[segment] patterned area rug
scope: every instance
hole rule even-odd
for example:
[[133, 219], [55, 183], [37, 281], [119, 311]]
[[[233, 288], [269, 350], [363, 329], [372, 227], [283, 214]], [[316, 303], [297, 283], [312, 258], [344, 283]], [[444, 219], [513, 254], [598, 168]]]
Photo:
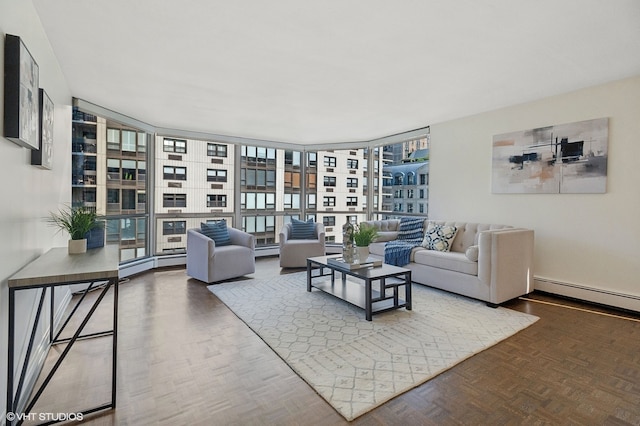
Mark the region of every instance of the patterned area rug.
[[271, 278], [210, 285], [209, 289], [274, 350], [286, 363], [347, 420], [352, 420], [404, 392], [424, 382], [475, 354], [497, 343], [534, 323], [538, 317], [500, 307], [496, 309], [489, 308], [484, 303], [416, 284], [412, 285], [413, 311], [401, 309], [375, 315], [370, 323], [364, 319], [364, 311], [318, 290], [306, 292], [306, 271]]

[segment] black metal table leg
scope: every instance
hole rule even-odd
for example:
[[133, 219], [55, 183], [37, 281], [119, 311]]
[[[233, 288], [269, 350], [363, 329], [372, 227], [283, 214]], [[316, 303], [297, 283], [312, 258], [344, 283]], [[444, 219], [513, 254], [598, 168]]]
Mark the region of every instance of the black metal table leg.
[[367, 321], [372, 321], [372, 284], [371, 279], [367, 278], [366, 280], [365, 278], [365, 317]]
[[[14, 389], [14, 364], [15, 330], [15, 289], [9, 287], [8, 326], [8, 364], [7, 379], [6, 412], [7, 414], [15, 412], [13, 393]], [[7, 418], [7, 425], [11, 425], [15, 423]]]

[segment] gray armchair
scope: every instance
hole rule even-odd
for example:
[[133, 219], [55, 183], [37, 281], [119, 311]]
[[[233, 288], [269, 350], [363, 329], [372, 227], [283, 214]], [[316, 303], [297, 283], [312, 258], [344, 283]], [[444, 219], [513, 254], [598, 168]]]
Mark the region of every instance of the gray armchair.
[[290, 223], [286, 223], [279, 234], [280, 258], [280, 267], [287, 268], [291, 268], [306, 267], [306, 258], [311, 257], [321, 256], [325, 255], [325, 232], [323, 223], [315, 223], [314, 239], [291, 239], [292, 228]]
[[255, 241], [254, 236], [237, 229], [228, 227], [228, 231], [231, 241], [230, 245], [216, 247], [215, 241], [201, 233], [200, 229], [188, 229], [187, 234], [187, 275], [207, 283], [215, 282], [250, 274], [255, 272]]

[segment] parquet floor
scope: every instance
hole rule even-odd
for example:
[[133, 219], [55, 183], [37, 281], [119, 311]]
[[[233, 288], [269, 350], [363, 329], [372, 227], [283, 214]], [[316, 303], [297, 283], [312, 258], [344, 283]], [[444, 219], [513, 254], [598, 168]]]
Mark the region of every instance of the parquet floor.
[[[146, 272], [120, 285], [119, 348], [117, 410], [84, 418], [87, 425], [349, 425], [200, 282], [188, 278], [182, 268]], [[559, 304], [592, 310], [591, 306], [535, 293], [526, 300], [518, 299], [508, 303], [506, 307], [540, 316], [540, 321], [523, 331], [351, 422], [355, 425], [640, 425], [640, 315], [611, 316], [555, 305]], [[109, 370], [111, 337], [78, 343], [34, 409], [38, 413], [68, 413], [108, 401], [110, 394]], [[277, 258], [257, 259], [257, 277], [281, 274]], [[100, 321], [108, 321], [111, 308], [107, 302], [88, 326], [100, 330]], [[615, 311], [594, 309], [617, 315]]]

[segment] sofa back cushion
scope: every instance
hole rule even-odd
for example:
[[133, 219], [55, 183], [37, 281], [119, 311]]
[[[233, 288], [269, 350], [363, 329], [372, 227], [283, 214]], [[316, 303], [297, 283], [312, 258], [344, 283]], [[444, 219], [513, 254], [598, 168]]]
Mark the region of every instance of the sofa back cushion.
[[363, 222], [373, 226], [374, 226], [381, 232], [397, 232], [400, 224], [400, 219], [387, 219], [385, 220], [374, 220]]
[[361, 222], [375, 227], [378, 231], [377, 237], [375, 241], [381, 243], [394, 240], [397, 238], [400, 221], [399, 219], [388, 219], [386, 220], [379, 220], [365, 221]]
[[450, 251], [464, 253], [470, 246], [478, 245], [478, 237], [480, 232], [489, 230], [511, 228], [511, 226], [503, 225], [460, 222], [446, 221], [436, 221], [429, 221], [441, 225], [448, 225], [457, 227], [458, 230], [454, 239], [451, 245]]

